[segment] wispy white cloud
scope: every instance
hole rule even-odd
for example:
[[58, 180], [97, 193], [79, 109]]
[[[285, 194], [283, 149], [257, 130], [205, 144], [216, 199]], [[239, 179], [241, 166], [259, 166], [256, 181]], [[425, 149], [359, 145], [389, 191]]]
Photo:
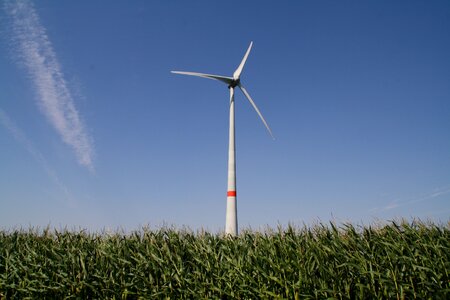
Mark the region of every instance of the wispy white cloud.
[[17, 142], [21, 144], [41, 166], [44, 170], [48, 176], [53, 182], [63, 193], [66, 200], [72, 208], [75, 204], [73, 198], [70, 193], [67, 187], [62, 183], [57, 174], [50, 166], [45, 158], [40, 151], [39, 152], [36, 148], [20, 128], [16, 126], [16, 125], [0, 107], [0, 124], [4, 126], [11, 134]]
[[401, 207], [408, 206], [413, 204], [431, 200], [438, 197], [448, 194], [450, 194], [450, 186], [445, 186], [443, 187], [437, 188], [427, 194], [417, 198], [405, 201], [403, 201], [395, 200], [391, 202], [383, 207], [380, 207], [372, 209], [371, 212], [376, 212], [387, 211], [395, 209]]
[[383, 208], [382, 210], [391, 210], [396, 208], [400, 206], [400, 204], [396, 201], [394, 201], [384, 207]]
[[73, 98], [70, 92], [59, 63], [45, 29], [40, 22], [39, 17], [32, 3], [29, 0], [21, 1], [6, 0], [4, 6], [6, 12], [11, 17], [12, 41], [19, 59], [19, 63], [24, 65], [32, 81], [36, 91], [38, 103], [45, 116], [61, 137], [63, 141], [73, 149], [80, 164], [93, 171], [93, 155], [94, 153], [92, 141], [87, 132], [85, 127], [75, 106]]

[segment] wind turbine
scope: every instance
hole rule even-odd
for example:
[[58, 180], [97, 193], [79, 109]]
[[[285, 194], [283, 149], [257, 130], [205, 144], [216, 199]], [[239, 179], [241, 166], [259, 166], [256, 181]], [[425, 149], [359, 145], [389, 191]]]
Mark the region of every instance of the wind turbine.
[[234, 98], [234, 90], [237, 86], [241, 90], [255, 110], [267, 129], [269, 133], [273, 138], [272, 132], [257, 106], [249, 94], [240, 81], [240, 76], [250, 52], [253, 44], [253, 42], [251, 42], [240, 64], [231, 77], [193, 72], [175, 71], [171, 71], [172, 73], [184, 75], [196, 76], [220, 81], [228, 85], [230, 93], [230, 104], [229, 127], [229, 141], [228, 164], [228, 184], [227, 197], [226, 220], [225, 233], [229, 235], [236, 236], [238, 232], [236, 193], [236, 173], [235, 150], [235, 121]]

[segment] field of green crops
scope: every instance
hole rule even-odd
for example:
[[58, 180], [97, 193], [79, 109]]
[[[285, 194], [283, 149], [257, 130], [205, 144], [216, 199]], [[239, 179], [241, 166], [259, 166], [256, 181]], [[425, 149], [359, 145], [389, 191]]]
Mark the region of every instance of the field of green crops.
[[385, 226], [357, 227], [350, 225], [319, 225], [308, 228], [289, 228], [262, 232], [242, 232], [236, 239], [215, 234], [161, 229], [154, 231], [143, 229], [132, 233], [96, 234], [69, 231], [33, 230], [0, 231], [0, 299], [206, 299], [361, 299], [450, 299], [450, 226], [419, 223], [390, 224]]

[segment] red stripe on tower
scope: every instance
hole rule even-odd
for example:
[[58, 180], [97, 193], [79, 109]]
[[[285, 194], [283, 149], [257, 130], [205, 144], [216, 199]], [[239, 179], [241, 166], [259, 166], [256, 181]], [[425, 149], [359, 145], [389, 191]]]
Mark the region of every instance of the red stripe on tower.
[[236, 197], [236, 191], [228, 191], [227, 193], [227, 197]]

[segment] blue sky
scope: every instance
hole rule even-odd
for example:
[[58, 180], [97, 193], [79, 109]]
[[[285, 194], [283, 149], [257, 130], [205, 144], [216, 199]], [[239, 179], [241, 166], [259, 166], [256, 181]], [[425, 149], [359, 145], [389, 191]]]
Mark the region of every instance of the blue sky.
[[367, 224], [401, 218], [449, 222], [450, 209], [450, 1], [287, 1], [276, 5], [268, 1], [227, 1], [6, 1], [0, 3], [0, 226], [5, 229], [34, 226], [85, 228], [90, 230], [117, 229], [133, 230], [147, 224], [153, 227], [167, 225], [221, 231], [225, 221], [228, 137], [228, 91], [223, 84], [209, 80], [171, 74], [170, 70], [193, 71], [231, 76], [252, 40], [254, 45], [242, 75], [242, 80], [274, 132], [276, 139], [272, 140], [256, 114], [240, 92], [236, 93], [236, 125], [238, 216], [241, 228], [335, 221]]

